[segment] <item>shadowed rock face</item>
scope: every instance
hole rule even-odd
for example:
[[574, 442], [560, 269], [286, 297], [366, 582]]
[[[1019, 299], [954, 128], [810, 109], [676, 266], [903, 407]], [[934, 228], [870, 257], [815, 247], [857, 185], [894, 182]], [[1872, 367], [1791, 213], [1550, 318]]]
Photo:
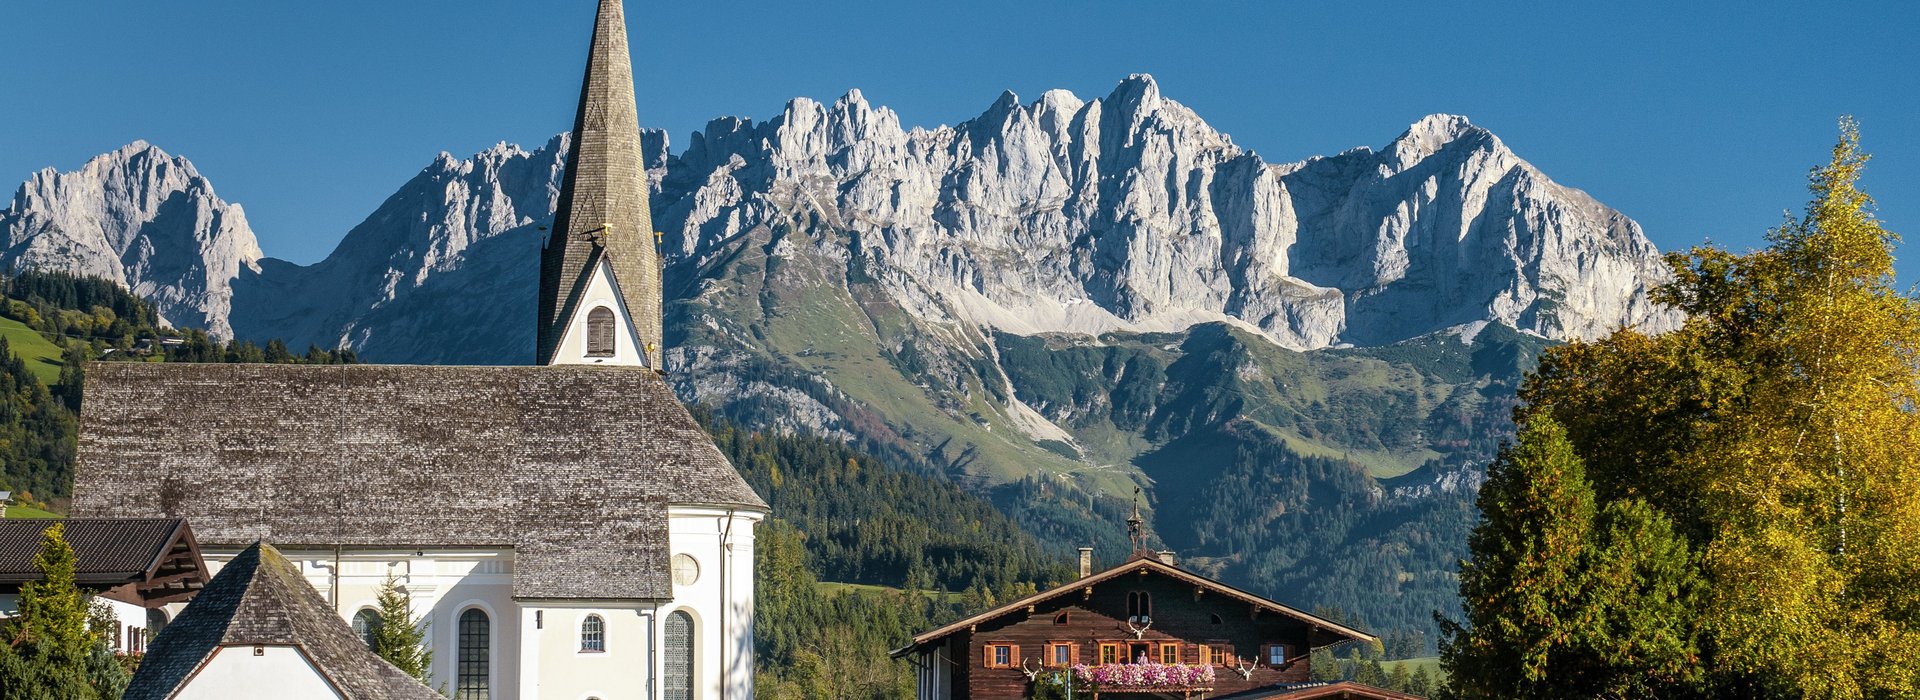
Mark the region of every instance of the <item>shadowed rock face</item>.
[[255, 271], [262, 254], [240, 206], [222, 201], [191, 163], [143, 142], [96, 157], [74, 172], [40, 171], [20, 187], [8, 208], [0, 211], [0, 262], [12, 270], [30, 267], [71, 271], [115, 280], [153, 302], [167, 321], [229, 335], [230, 283], [242, 270]]
[[[858, 273], [923, 322], [1029, 333], [1179, 330], [1200, 322], [1228, 321], [1294, 349], [1385, 344], [1476, 321], [1496, 321], [1554, 339], [1593, 337], [1625, 324], [1661, 331], [1676, 320], [1645, 297], [1668, 274], [1637, 224], [1577, 190], [1560, 186], [1514, 155], [1496, 136], [1454, 115], [1427, 116], [1379, 151], [1364, 148], [1294, 164], [1268, 164], [1160, 92], [1150, 76], [1132, 76], [1097, 101], [1054, 90], [1027, 104], [1006, 93], [980, 116], [952, 127], [904, 129], [894, 113], [853, 91], [830, 106], [799, 98], [772, 120], [716, 119], [672, 157], [660, 132], [645, 133], [655, 226], [665, 233], [670, 300], [706, 295], [757, 230], [779, 229], [763, 254]], [[60, 267], [119, 279], [158, 302], [169, 320], [245, 336], [358, 347], [371, 359], [416, 362], [528, 362], [540, 227], [550, 222], [569, 139], [562, 136], [531, 152], [503, 144], [464, 161], [443, 154], [353, 230], [325, 262], [303, 267], [261, 258], [238, 207], [219, 201], [188, 163], [140, 143], [97, 159], [75, 174], [36, 174], [0, 219], [7, 236], [6, 263]]]

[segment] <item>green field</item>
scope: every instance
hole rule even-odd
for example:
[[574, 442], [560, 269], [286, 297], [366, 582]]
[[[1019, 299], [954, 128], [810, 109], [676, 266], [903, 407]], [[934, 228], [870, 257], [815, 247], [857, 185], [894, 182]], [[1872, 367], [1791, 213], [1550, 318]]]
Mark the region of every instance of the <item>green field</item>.
[[27, 506], [8, 506], [5, 512], [5, 519], [25, 519], [58, 518], [61, 516], [50, 512]]
[[1418, 657], [1399, 661], [1383, 662], [1382, 667], [1387, 673], [1391, 674], [1396, 666], [1406, 666], [1410, 674], [1424, 667], [1433, 678], [1443, 679], [1448, 676], [1441, 666], [1438, 657]]
[[41, 383], [49, 386], [57, 382], [60, 373], [62, 353], [61, 349], [38, 333], [17, 320], [0, 317], [0, 336], [5, 338], [13, 352], [19, 356], [28, 368]]

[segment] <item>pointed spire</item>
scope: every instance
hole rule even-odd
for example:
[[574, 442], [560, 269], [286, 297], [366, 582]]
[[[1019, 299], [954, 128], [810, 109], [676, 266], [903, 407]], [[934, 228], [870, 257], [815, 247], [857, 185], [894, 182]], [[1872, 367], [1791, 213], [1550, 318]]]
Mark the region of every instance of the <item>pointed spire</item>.
[[594, 274], [604, 262], [612, 274], [623, 310], [620, 315], [649, 366], [658, 366], [662, 341], [662, 289], [655, 235], [650, 218], [647, 176], [643, 159], [627, 30], [621, 0], [601, 0], [589, 56], [557, 212], [542, 258], [537, 355], [539, 364], [551, 364], [563, 339], [582, 312], [582, 299]]

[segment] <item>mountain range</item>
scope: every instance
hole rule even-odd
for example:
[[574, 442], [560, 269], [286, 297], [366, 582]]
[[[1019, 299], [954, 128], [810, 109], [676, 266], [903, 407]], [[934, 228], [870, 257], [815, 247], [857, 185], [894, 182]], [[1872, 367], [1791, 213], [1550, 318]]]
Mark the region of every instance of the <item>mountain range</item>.
[[[1056, 90], [1028, 103], [1007, 92], [978, 116], [950, 127], [910, 128], [854, 90], [831, 104], [795, 98], [773, 119], [715, 118], [675, 154], [663, 132], [645, 132], [654, 219], [666, 256], [670, 377], [681, 395], [751, 426], [823, 433], [909, 456], [986, 493], [1050, 545], [1122, 547], [1116, 521], [1133, 486], [1144, 488], [1161, 542], [1191, 555], [1190, 562], [1284, 601], [1368, 609], [1380, 624], [1423, 628], [1429, 611], [1450, 606], [1452, 557], [1462, 550], [1478, 470], [1507, 433], [1513, 388], [1542, 346], [1631, 326], [1660, 332], [1679, 319], [1647, 298], [1669, 273], [1636, 222], [1578, 190], [1555, 183], [1489, 132], [1456, 115], [1429, 115], [1386, 144], [1293, 163], [1266, 163], [1137, 74], [1094, 101]], [[188, 161], [141, 142], [93, 159], [75, 173], [36, 173], [0, 215], [0, 264], [73, 270], [117, 280], [154, 302], [166, 320], [227, 336], [353, 347], [370, 362], [512, 364], [532, 362], [537, 261], [571, 141], [564, 133], [532, 151], [505, 143], [464, 159], [441, 153], [313, 266], [264, 258], [239, 206], [222, 201]], [[1361, 593], [1311, 587], [1332, 575], [1358, 581]]]

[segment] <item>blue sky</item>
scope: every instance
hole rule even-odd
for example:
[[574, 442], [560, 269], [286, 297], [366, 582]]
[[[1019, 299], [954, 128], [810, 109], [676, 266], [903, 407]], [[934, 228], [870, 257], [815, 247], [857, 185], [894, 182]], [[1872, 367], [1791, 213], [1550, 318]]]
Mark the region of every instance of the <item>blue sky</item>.
[[[1920, 3], [1702, 3], [1047, 1], [628, 3], [645, 124], [669, 129], [676, 149], [712, 116], [770, 117], [794, 95], [830, 100], [855, 87], [911, 124], [955, 123], [979, 114], [1004, 89], [1031, 100], [1050, 87], [1101, 97], [1129, 72], [1153, 73], [1166, 95], [1187, 104], [1242, 145], [1278, 162], [1387, 142], [1428, 112], [1464, 113], [1563, 184], [1581, 188], [1642, 222], [1663, 250], [1711, 240], [1743, 249], [1805, 200], [1805, 170], [1825, 160], [1839, 114], [1857, 115], [1876, 158], [1865, 179], [1890, 227], [1920, 237], [1920, 41]], [[323, 2], [89, 0], [14, 2], [0, 15], [0, 186], [8, 190], [43, 166], [66, 169], [137, 138], [192, 159], [225, 199], [243, 204], [267, 254], [307, 264], [326, 255], [346, 231], [442, 150], [466, 156], [501, 140], [533, 146], [569, 127], [593, 11], [593, 0], [333, 0]], [[1900, 265], [1907, 283], [1920, 271], [1917, 260]]]

